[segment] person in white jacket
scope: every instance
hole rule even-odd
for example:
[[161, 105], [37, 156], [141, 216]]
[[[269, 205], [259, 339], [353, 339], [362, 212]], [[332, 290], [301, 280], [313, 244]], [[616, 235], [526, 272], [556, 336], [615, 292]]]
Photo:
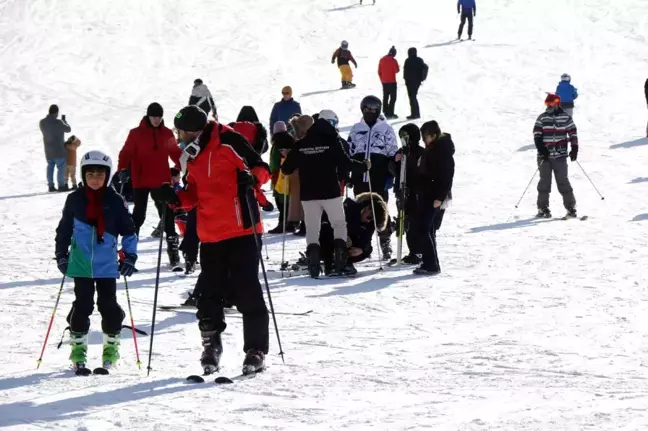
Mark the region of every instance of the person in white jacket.
[[[372, 192], [380, 194], [387, 203], [388, 199], [388, 188], [392, 179], [388, 169], [390, 160], [393, 160], [399, 148], [396, 135], [392, 127], [381, 116], [382, 103], [377, 96], [367, 96], [361, 101], [362, 120], [353, 126], [348, 139], [349, 151], [352, 158], [356, 160], [371, 160], [371, 172], [352, 171], [350, 180], [355, 196], [370, 191], [370, 182]], [[393, 230], [390, 221], [386, 230], [380, 233], [382, 254], [384, 260], [390, 259], [392, 253], [390, 237]]]
[[189, 101], [188, 105], [196, 105], [202, 109], [209, 116], [210, 110], [213, 114], [214, 119], [218, 120], [217, 110], [211, 93], [207, 86], [203, 83], [202, 79], [195, 79], [193, 87]]

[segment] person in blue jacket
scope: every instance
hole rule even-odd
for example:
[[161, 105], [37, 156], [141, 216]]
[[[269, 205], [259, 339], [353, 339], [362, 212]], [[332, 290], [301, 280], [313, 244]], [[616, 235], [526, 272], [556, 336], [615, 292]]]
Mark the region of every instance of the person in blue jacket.
[[458, 40], [460, 40], [462, 36], [464, 26], [467, 19], [468, 23], [468, 38], [472, 41], [473, 27], [473, 17], [476, 17], [476, 0], [458, 0], [457, 7], [457, 13], [461, 15], [461, 20], [458, 31]]
[[561, 77], [561, 80], [558, 85], [556, 90], [556, 94], [560, 97], [561, 103], [561, 108], [571, 117], [573, 117], [574, 103], [578, 96], [578, 92], [576, 88], [571, 84], [571, 76], [565, 72]]
[[301, 115], [302, 113], [300, 104], [294, 100], [292, 96], [293, 92], [291, 86], [285, 86], [282, 90], [282, 100], [274, 104], [270, 117], [270, 125], [269, 130], [274, 130], [274, 124], [279, 121], [282, 121], [288, 124], [291, 118], [296, 114]]
[[[131, 276], [135, 270], [138, 242], [134, 223], [123, 198], [112, 187], [107, 187], [112, 169], [111, 158], [99, 151], [90, 151], [80, 161], [83, 185], [67, 197], [62, 216], [56, 231], [56, 245], [55, 254], [58, 268], [65, 277], [73, 278], [75, 299], [67, 319], [70, 326], [71, 344], [71, 362], [76, 369], [85, 369], [87, 354], [87, 336], [94, 305], [94, 294], [96, 289], [99, 312], [102, 316], [103, 344], [103, 366], [109, 369], [119, 358], [119, 340], [124, 314], [116, 299], [116, 278]], [[122, 235], [122, 258], [118, 264], [117, 240], [118, 235]]]

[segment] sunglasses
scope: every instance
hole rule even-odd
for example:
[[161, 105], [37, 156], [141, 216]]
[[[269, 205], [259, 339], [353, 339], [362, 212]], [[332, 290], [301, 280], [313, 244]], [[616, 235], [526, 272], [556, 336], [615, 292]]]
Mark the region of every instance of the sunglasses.
[[286, 96], [290, 96], [291, 94], [292, 93], [282, 92], [282, 95]]
[[363, 108], [362, 112], [373, 113], [377, 113], [379, 109], [379, 106], [375, 105], [370, 105]]

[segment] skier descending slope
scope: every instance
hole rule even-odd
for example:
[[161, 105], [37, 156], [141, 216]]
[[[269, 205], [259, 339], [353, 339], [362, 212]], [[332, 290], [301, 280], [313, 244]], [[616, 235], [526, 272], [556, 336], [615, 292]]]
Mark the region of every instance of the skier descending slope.
[[[397, 139], [394, 131], [388, 123], [380, 118], [381, 108], [381, 101], [375, 96], [366, 96], [361, 103], [361, 108], [363, 119], [353, 127], [348, 138], [350, 155], [356, 160], [371, 160], [372, 171], [366, 173], [358, 170], [353, 170], [351, 181], [356, 196], [371, 191], [379, 194], [388, 203], [388, 194], [386, 187], [389, 175], [389, 164], [396, 154], [398, 149]], [[383, 259], [387, 260], [391, 258], [392, 251], [390, 238], [392, 233], [391, 223], [388, 223], [388, 227], [380, 233], [380, 239]]]
[[473, 28], [473, 18], [476, 17], [476, 0], [459, 0], [457, 4], [457, 13], [461, 14], [461, 20], [458, 31], [458, 35], [457, 39], [460, 40], [462, 35], [464, 26], [467, 19], [468, 23], [468, 36], [469, 40], [472, 40]]
[[254, 196], [253, 187], [256, 180], [235, 148], [249, 145], [243, 137], [230, 128], [213, 121], [208, 123], [206, 113], [195, 106], [187, 106], [178, 113], [174, 121], [179, 140], [184, 143], [183, 157], [188, 159], [187, 165], [190, 173], [186, 190], [176, 193], [168, 183], [158, 190], [168, 204], [190, 207], [197, 206], [197, 230], [201, 242], [200, 259], [202, 270], [199, 280], [202, 290], [198, 300], [197, 316], [202, 339], [203, 349], [201, 364], [206, 375], [218, 371], [223, 348], [220, 336], [226, 327], [224, 316], [224, 300], [233, 297], [238, 310], [243, 316], [243, 331], [245, 358], [243, 364], [243, 374], [251, 374], [265, 369], [265, 356], [268, 352], [268, 313], [257, 274], [259, 262], [254, 233], [254, 225], [258, 233], [262, 231], [259, 209]]
[[556, 90], [556, 94], [561, 100], [561, 107], [569, 116], [573, 117], [574, 103], [578, 96], [578, 92], [576, 88], [571, 84], [571, 76], [565, 72], [561, 77], [561, 80], [558, 85]]
[[[579, 148], [578, 142], [577, 129], [572, 118], [561, 108], [561, 100], [557, 95], [549, 93], [545, 99], [546, 110], [537, 118], [533, 131], [535, 145], [538, 151], [538, 162], [540, 178], [538, 185], [538, 197], [537, 202], [538, 212], [537, 217], [550, 218], [549, 200], [552, 181], [552, 171], [555, 176], [558, 189], [563, 198], [563, 203], [567, 211], [567, 217], [576, 217], [576, 200], [568, 176], [567, 155], [576, 162]], [[568, 154], [568, 142], [571, 142], [571, 150]]]
[[331, 64], [335, 63], [337, 58], [337, 64], [341, 74], [342, 84], [342, 89], [348, 89], [356, 86], [352, 83], [353, 75], [352, 70], [349, 64], [351, 61], [357, 69], [357, 63], [350, 51], [348, 49], [348, 41], [342, 41], [340, 47], [334, 53], [332, 57]]
[[[137, 257], [137, 238], [134, 224], [123, 199], [114, 189], [107, 187], [112, 169], [111, 158], [98, 151], [90, 151], [81, 159], [82, 187], [68, 196], [56, 233], [56, 259], [59, 270], [66, 276], [74, 279], [75, 300], [67, 319], [70, 326], [71, 344], [71, 362], [80, 373], [90, 374], [86, 368], [87, 356], [87, 336], [90, 325], [89, 317], [93, 312], [95, 288], [98, 296], [97, 302], [102, 319], [102, 328], [104, 336], [103, 351], [103, 367], [109, 368], [119, 360], [119, 341], [124, 313], [116, 299], [116, 277], [132, 275]], [[116, 245], [118, 235], [122, 235], [122, 245], [125, 257], [118, 267]]]

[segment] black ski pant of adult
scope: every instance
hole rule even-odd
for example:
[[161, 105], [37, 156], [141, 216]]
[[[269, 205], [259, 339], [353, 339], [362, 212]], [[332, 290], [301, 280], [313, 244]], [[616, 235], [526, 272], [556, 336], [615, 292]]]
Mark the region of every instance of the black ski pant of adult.
[[393, 116], [394, 114], [397, 95], [397, 83], [383, 83], [383, 102], [384, 112], [386, 116]]
[[461, 38], [466, 20], [468, 21], [468, 36], [472, 38], [473, 30], [473, 10], [471, 9], [466, 11], [462, 12], [461, 17], [461, 19], [458, 31], [458, 37]]
[[195, 207], [187, 213], [185, 231], [183, 239], [179, 249], [183, 252], [186, 262], [197, 262], [200, 241], [197, 234], [197, 208]]
[[97, 303], [99, 311], [102, 317], [102, 332], [108, 334], [116, 334], [120, 333], [125, 315], [122, 309], [117, 302], [116, 295], [116, 279], [112, 278], [74, 278], [74, 287], [75, 299], [67, 318], [71, 332], [84, 333], [88, 333], [90, 326], [90, 317], [94, 308], [94, 295], [96, 289], [97, 295]]
[[254, 236], [248, 235], [211, 243], [202, 243], [200, 253], [201, 267], [200, 282], [202, 286], [202, 293], [198, 300], [198, 311], [199, 327], [201, 331], [216, 331], [221, 334], [226, 328], [224, 306], [226, 300], [232, 299], [238, 311], [242, 314], [243, 326], [244, 350], [256, 349], [268, 354], [269, 346], [269, 335], [268, 331], [269, 317], [258, 275], [259, 258]]
[[417, 98], [418, 93], [421, 83], [414, 84], [406, 84], [410, 105], [411, 115], [415, 117], [420, 117], [420, 111], [419, 104]]
[[[138, 236], [139, 236], [140, 229], [146, 218], [146, 214], [148, 203], [149, 193], [154, 201], [154, 202], [160, 218], [162, 217], [163, 208], [166, 204], [157, 198], [157, 194], [155, 190], [149, 189], [134, 189], [133, 192], [134, 207], [132, 216]], [[165, 220], [163, 222], [165, 231], [167, 238], [177, 235], [175, 229], [173, 209], [167, 208]]]
[[437, 249], [436, 232], [441, 223], [444, 214], [444, 210], [434, 207], [431, 201], [420, 206], [417, 232], [420, 242], [420, 249], [422, 253], [423, 267], [428, 270], [435, 271], [440, 271], [440, 266]]

